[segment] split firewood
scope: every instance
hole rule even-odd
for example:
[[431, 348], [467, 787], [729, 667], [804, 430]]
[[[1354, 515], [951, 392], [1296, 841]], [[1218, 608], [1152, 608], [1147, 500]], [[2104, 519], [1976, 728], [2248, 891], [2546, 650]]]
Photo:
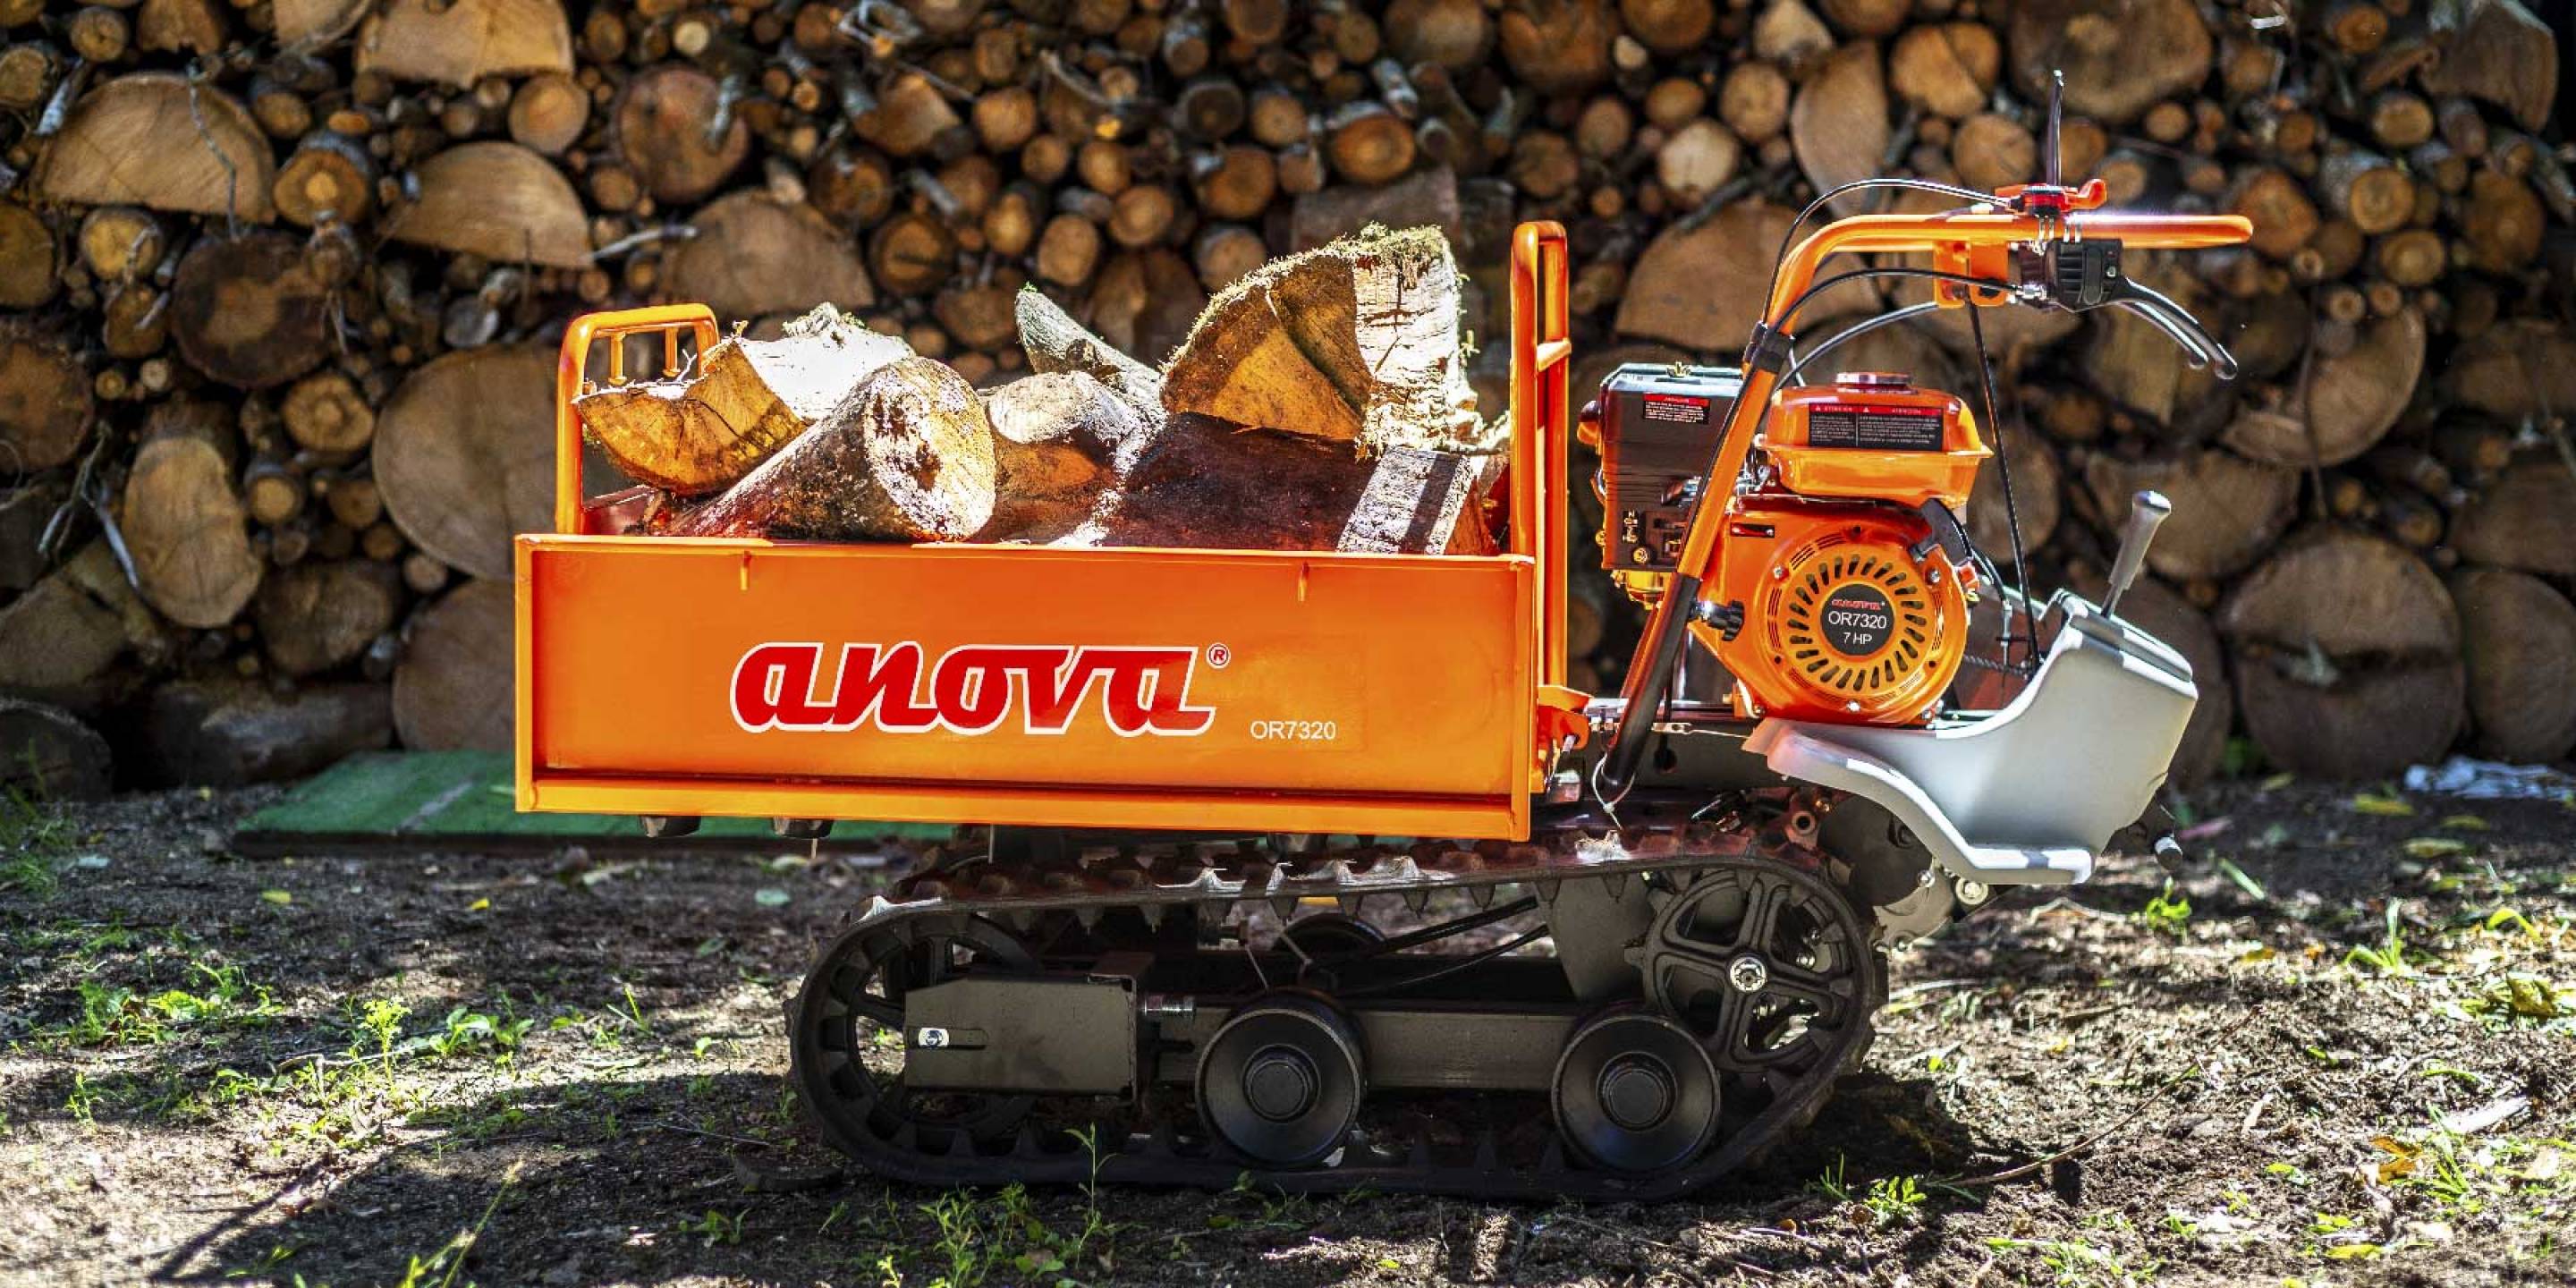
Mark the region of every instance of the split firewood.
[[691, 204], [714, 193], [749, 154], [751, 139], [747, 121], [723, 104], [725, 92], [717, 80], [692, 65], [673, 62], [646, 69], [627, 82], [612, 115], [620, 155], [656, 201]]
[[[1866, 39], [1838, 48], [1798, 91], [1789, 116], [1789, 135], [1801, 169], [1819, 192], [1883, 172], [1890, 133], [1888, 96], [1877, 43]], [[1851, 215], [1877, 208], [1880, 199], [1863, 191], [1836, 199], [1836, 214]]]
[[785, 327], [779, 340], [754, 340], [738, 334], [722, 338], [697, 356], [691, 370], [678, 376], [598, 389], [575, 399], [589, 438], [629, 477], [683, 497], [723, 490], [818, 422], [875, 370], [913, 354], [903, 339], [878, 334], [827, 304]]
[[2045, 103], [2054, 73], [2064, 73], [2067, 111], [2116, 123], [2132, 122], [2156, 102], [2199, 85], [2207, 78], [2216, 47], [2211, 32], [2189, 0], [2030, 0], [2012, 7], [2007, 29], [2009, 61], [2015, 83], [2032, 101]]
[[1448, 448], [1474, 446], [1483, 431], [1459, 360], [1458, 277], [1446, 240], [1430, 229], [1396, 233], [1375, 230], [1275, 261], [1220, 292], [1163, 370], [1163, 403], [1168, 410], [1357, 445], [1364, 454], [1402, 446]]
[[2458, 346], [2441, 378], [2461, 405], [2514, 424], [2576, 413], [2576, 337], [2556, 323], [2537, 319], [2520, 319], [2498, 325]]
[[994, 430], [972, 388], [950, 367], [915, 356], [886, 364], [864, 379], [818, 423], [742, 477], [720, 496], [676, 520], [669, 531], [683, 536], [749, 536], [825, 540], [964, 541], [985, 527], [994, 513], [996, 476]]

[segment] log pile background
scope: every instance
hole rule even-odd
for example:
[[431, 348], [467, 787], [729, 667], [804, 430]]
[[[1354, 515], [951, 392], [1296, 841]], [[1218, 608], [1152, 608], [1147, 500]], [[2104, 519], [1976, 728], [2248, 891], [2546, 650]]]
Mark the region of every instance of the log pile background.
[[[1623, 359], [1733, 357], [1790, 214], [1822, 186], [1881, 172], [1993, 186], [2032, 176], [2047, 70], [2067, 72], [2069, 173], [2105, 177], [2119, 205], [2247, 212], [2260, 228], [2252, 249], [2141, 266], [2238, 349], [2247, 379], [2220, 386], [2130, 321], [1991, 314], [2020, 523], [2041, 586], [2097, 578], [2127, 489], [2160, 485], [2177, 503], [2137, 605], [2202, 666], [2205, 709], [2179, 776], [2216, 770], [2235, 728], [2273, 765], [2368, 777], [2451, 750], [2561, 760], [2576, 740], [2576, 459], [2565, 430], [2576, 396], [2576, 235], [2556, 37], [2515, 0], [1367, 0], [634, 0], [585, 6], [550, 0], [0, 0], [0, 695], [13, 779], [46, 764], [57, 786], [122, 781], [232, 781], [306, 771], [356, 746], [506, 744], [510, 534], [547, 520], [553, 341], [578, 310], [687, 298], [766, 328], [828, 300], [985, 386], [1025, 373], [1012, 302], [1031, 283], [1116, 347], [1153, 363], [1179, 343], [1211, 293], [1265, 261], [1375, 221], [1440, 226], [1458, 248], [1483, 407], [1503, 406], [1507, 231], [1518, 218], [1560, 218], [1574, 231], [1580, 390]], [[1930, 385], [1974, 395], [1964, 325], [1941, 323], [1857, 342], [1827, 366], [1910, 366]], [[1615, 684], [1635, 623], [1598, 579], [1584, 582], [1578, 683]], [[2004, 519], [1989, 477], [1977, 534], [2003, 560]], [[1878, 303], [1855, 289], [1823, 306], [1813, 323]]]

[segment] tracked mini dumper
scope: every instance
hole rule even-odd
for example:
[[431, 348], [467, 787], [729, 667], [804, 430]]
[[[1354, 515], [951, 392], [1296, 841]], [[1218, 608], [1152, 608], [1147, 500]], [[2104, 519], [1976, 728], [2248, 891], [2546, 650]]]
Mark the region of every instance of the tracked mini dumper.
[[[1512, 245], [1512, 425], [1502, 554], [1478, 557], [953, 545], [873, 546], [616, 535], [582, 483], [578, 394], [599, 341], [616, 382], [629, 339], [659, 340], [666, 370], [715, 338], [707, 310], [685, 306], [583, 317], [562, 349], [556, 532], [518, 538], [517, 789], [520, 809], [628, 813], [665, 835], [708, 815], [765, 816], [806, 837], [838, 818], [959, 823], [962, 843], [853, 914], [807, 978], [789, 1016], [794, 1085], [827, 1140], [882, 1174], [929, 1184], [1100, 1181], [1619, 1199], [1676, 1197], [1756, 1158], [1810, 1120], [1869, 1044], [1890, 944], [1935, 931], [2006, 885], [2083, 881], [2108, 838], [2147, 808], [2197, 697], [2186, 661], [2117, 614], [2163, 506], [2142, 494], [2103, 600], [2022, 597], [1967, 540], [1957, 519], [1987, 448], [1968, 403], [1881, 372], [1804, 385], [1791, 329], [1815, 292], [1855, 274], [1931, 278], [1937, 307], [2128, 308], [2225, 373], [2233, 362], [2181, 309], [2123, 275], [2122, 251], [2242, 243], [2242, 218], [2098, 212], [2101, 188], [2048, 185], [1961, 197], [1955, 214], [1843, 218], [1786, 250], [1741, 369], [1622, 367], [1577, 420], [1570, 412], [1566, 239], [1554, 224], [1523, 224]], [[1651, 613], [1621, 696], [1595, 699], [1566, 685], [1567, 445], [1576, 431], [1600, 445], [1611, 572]], [[1443, 1097], [1526, 1097], [1487, 1131], [1451, 1131]], [[1931, 268], [1861, 267], [1818, 281], [1832, 255], [1928, 254]]]

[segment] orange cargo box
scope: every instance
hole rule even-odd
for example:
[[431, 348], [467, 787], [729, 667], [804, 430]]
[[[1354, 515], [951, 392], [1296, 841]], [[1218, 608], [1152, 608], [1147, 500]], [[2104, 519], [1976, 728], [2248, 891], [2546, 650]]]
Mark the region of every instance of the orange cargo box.
[[1522, 838], [1528, 834], [1531, 800], [1567, 739], [1580, 739], [1582, 696], [1562, 688], [1565, 371], [1562, 232], [1525, 225], [1515, 249], [1515, 448], [1508, 472], [1510, 535], [1505, 554], [1480, 557], [959, 545], [854, 545], [597, 534], [580, 486], [581, 434], [572, 398], [586, 386], [593, 341], [608, 342], [610, 380], [621, 378], [627, 338], [661, 339], [666, 371], [679, 367], [682, 339], [712, 344], [713, 320], [702, 307], [663, 308], [583, 317], [565, 338], [558, 412], [558, 532], [517, 538], [517, 800], [521, 810]]
[[1299, 829], [1323, 813], [1342, 830], [1503, 836], [1525, 828], [1533, 738], [1530, 560], [958, 546], [868, 547], [645, 538], [536, 536], [520, 539], [523, 808], [1066, 825]]

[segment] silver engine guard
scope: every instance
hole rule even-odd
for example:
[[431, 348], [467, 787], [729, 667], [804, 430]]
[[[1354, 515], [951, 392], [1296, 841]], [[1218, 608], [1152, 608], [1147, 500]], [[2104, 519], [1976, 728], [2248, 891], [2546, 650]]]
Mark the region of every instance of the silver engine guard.
[[2198, 697], [2188, 662], [2172, 647], [2063, 591], [2048, 606], [2048, 622], [2058, 628], [2032, 681], [2000, 711], [1923, 728], [1890, 728], [1765, 719], [1743, 744], [1784, 777], [1858, 794], [1889, 809], [1955, 877], [1992, 884], [2059, 884], [2084, 881], [2113, 832], [2140, 817], [2161, 785]]

